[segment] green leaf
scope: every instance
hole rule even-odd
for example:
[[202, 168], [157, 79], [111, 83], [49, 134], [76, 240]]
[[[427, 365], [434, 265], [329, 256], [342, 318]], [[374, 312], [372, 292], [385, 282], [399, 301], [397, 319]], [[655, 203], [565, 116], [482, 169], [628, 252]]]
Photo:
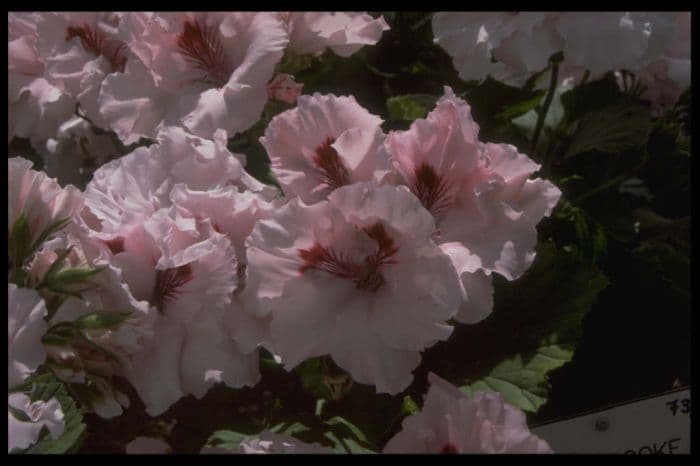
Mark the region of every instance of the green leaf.
[[241, 443], [249, 437], [249, 435], [229, 430], [220, 430], [214, 432], [209, 438], [206, 443], [206, 446], [228, 449], [236, 451], [239, 447]]
[[635, 104], [622, 104], [615, 106], [609, 107], [593, 112], [579, 122], [578, 128], [572, 140], [562, 158], [567, 159], [579, 154], [595, 150], [607, 153], [618, 153], [628, 149], [640, 146], [646, 141], [650, 125], [649, 111], [642, 106]]
[[[565, 114], [561, 101], [561, 97], [564, 92], [560, 89], [556, 89], [545, 118], [543, 128], [552, 131], [560, 124], [563, 119]], [[540, 109], [534, 107], [512, 119], [513, 124], [520, 129], [524, 136], [531, 140], [533, 137], [537, 122]], [[539, 137], [546, 136], [545, 131]], [[528, 104], [532, 104], [531, 100]]]
[[11, 228], [8, 238], [8, 253], [13, 264], [17, 268], [21, 267], [30, 254], [31, 233], [29, 227], [28, 221], [24, 215], [20, 215], [16, 219]]
[[44, 336], [42, 336], [42, 342], [46, 344], [62, 345], [67, 343], [78, 336], [79, 331], [75, 326], [73, 322], [61, 322], [48, 329]]
[[53, 269], [58, 260], [52, 264], [51, 268], [42, 281], [40, 286], [44, 286], [53, 292], [67, 295], [82, 299], [82, 292], [86, 291], [95, 287], [96, 285], [88, 280], [101, 271], [106, 267], [75, 267], [67, 268], [57, 272]]
[[285, 73], [293, 75], [299, 72], [311, 67], [314, 63], [316, 59], [313, 55], [307, 54], [299, 55], [293, 52], [286, 50], [280, 62], [277, 67], [279, 73]]
[[535, 109], [542, 99], [544, 95], [544, 92], [538, 92], [533, 96], [525, 100], [506, 108], [505, 110], [498, 114], [496, 118], [504, 120], [511, 120], [520, 116], [530, 111]]
[[436, 97], [424, 94], [409, 94], [391, 97], [387, 99], [386, 103], [390, 119], [395, 120], [403, 120], [412, 121], [418, 118], [423, 118], [428, 114], [428, 108], [436, 102]]
[[316, 405], [314, 413], [317, 417], [321, 417], [323, 412], [323, 409], [327, 401], [325, 398], [321, 398], [316, 400]]
[[573, 356], [573, 347], [551, 345], [541, 347], [532, 355], [525, 359], [519, 354], [498, 364], [487, 376], [473, 383], [459, 388], [468, 396], [472, 396], [475, 391], [490, 391], [499, 392], [503, 397], [505, 401], [528, 412], [536, 412], [547, 400], [549, 386], [547, 377], [548, 373], [560, 367], [571, 360]]
[[305, 361], [296, 368], [295, 370], [298, 374], [300, 376], [303, 389], [308, 393], [318, 398], [330, 398], [330, 392], [324, 383], [325, 375], [323, 364], [321, 358], [313, 358]]
[[323, 435], [333, 442], [333, 449], [341, 453], [374, 453], [374, 450], [369, 446], [368, 441], [365, 435], [358, 427], [342, 417], [338, 416], [333, 416], [324, 423], [332, 429]]
[[333, 451], [343, 454], [372, 454], [377, 452], [364, 446], [351, 438], [342, 438], [335, 432], [331, 431], [324, 434], [324, 435], [332, 444]]
[[529, 140], [533, 138], [535, 128], [537, 123], [538, 117], [536, 110], [532, 109], [525, 113], [513, 119], [512, 122], [521, 132], [523, 136]]
[[561, 94], [561, 103], [565, 112], [567, 119], [571, 122], [575, 121], [589, 113], [626, 100], [624, 96], [621, 92], [613, 74], [609, 74], [600, 79], [577, 86]]
[[[548, 386], [547, 376], [550, 372], [568, 361], [580, 338], [582, 321], [602, 290], [607, 286], [608, 280], [594, 265], [580, 260], [549, 242], [540, 242], [536, 248], [536, 258], [529, 270], [517, 280], [509, 281], [498, 275], [493, 275], [494, 293], [494, 309], [490, 316], [477, 324], [456, 326], [450, 339], [424, 352], [422, 365], [458, 387], [469, 386], [479, 382], [493, 389], [503, 390], [510, 400], [520, 403], [519, 408], [532, 411], [539, 410], [547, 396]], [[470, 355], [455, 361], [453, 354]], [[498, 336], [509, 335], [505, 340]], [[525, 372], [515, 375], [521, 369]]]
[[628, 194], [632, 196], [651, 201], [654, 199], [654, 196], [649, 189], [649, 187], [643, 181], [636, 177], [632, 177], [622, 182], [618, 188], [621, 193]]
[[62, 270], [54, 275], [49, 282], [49, 287], [61, 288], [68, 287], [85, 283], [91, 278], [104, 269], [104, 267], [70, 267]]
[[[489, 335], [501, 334], [509, 328], [511, 345], [514, 351], [499, 358], [491, 358], [492, 364], [486, 364], [481, 376], [468, 379], [466, 385], [470, 390], [481, 389], [500, 392], [507, 401], [526, 411], [535, 412], [546, 402], [549, 387], [547, 374], [571, 360], [572, 355], [580, 337], [582, 321], [598, 295], [608, 284], [607, 278], [595, 268], [580, 262], [549, 243], [538, 245], [538, 256], [532, 267], [525, 275], [515, 282], [507, 284], [495, 279], [495, 316], [499, 319], [481, 329]], [[522, 315], [524, 310], [536, 311], [535, 315], [528, 319]]]
[[84, 329], [108, 329], [116, 327], [129, 317], [133, 313], [130, 311], [126, 311], [122, 312], [95, 312], [82, 316], [75, 321], [75, 325], [79, 328]]
[[327, 424], [331, 426], [342, 426], [346, 428], [355, 438], [366, 443], [367, 439], [363, 432], [356, 426], [347, 420], [339, 416], [334, 416], [326, 421], [326, 425]]
[[63, 434], [58, 439], [53, 439], [46, 434], [37, 442], [24, 453], [39, 454], [54, 454], [71, 453], [77, 451], [86, 433], [86, 428], [80, 411], [66, 389], [64, 384], [49, 373], [30, 378], [23, 387], [31, 389], [30, 400], [35, 401], [39, 400], [46, 401], [55, 398], [60, 403], [64, 416], [65, 425]]
[[23, 411], [12, 406], [8, 404], [8, 409], [9, 413], [13, 415], [16, 419], [22, 422], [32, 422], [30, 417]]
[[68, 218], [58, 219], [48, 226], [45, 230], [41, 232], [39, 236], [31, 246], [30, 254], [37, 250], [41, 244], [51, 236], [64, 228], [70, 223], [71, 219], [69, 216]]
[[275, 428], [270, 429], [271, 432], [293, 436], [304, 433], [310, 431], [310, 428], [306, 425], [300, 422], [286, 422], [274, 427]]

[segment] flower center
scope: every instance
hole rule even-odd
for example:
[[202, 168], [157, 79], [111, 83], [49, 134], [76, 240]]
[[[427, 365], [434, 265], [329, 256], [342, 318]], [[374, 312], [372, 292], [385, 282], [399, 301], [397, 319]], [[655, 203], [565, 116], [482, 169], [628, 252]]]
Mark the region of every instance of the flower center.
[[316, 165], [317, 170], [319, 171], [323, 182], [333, 190], [345, 185], [350, 184], [349, 174], [340, 157], [337, 151], [331, 146], [336, 139], [327, 137], [323, 143], [317, 149], [313, 161]]
[[360, 263], [354, 261], [344, 253], [339, 253], [330, 248], [325, 248], [318, 243], [309, 249], [300, 249], [297, 254], [304, 262], [300, 269], [302, 274], [311, 269], [322, 270], [342, 278], [351, 279], [356, 285], [357, 289], [375, 292], [383, 285], [384, 279], [380, 271], [381, 266], [396, 263], [393, 257], [397, 252], [398, 248], [381, 223], [377, 223], [363, 229], [364, 233], [377, 243], [377, 248], [374, 253], [368, 256]]
[[192, 280], [192, 270], [189, 264], [165, 270], [157, 270], [156, 275], [156, 282], [152, 296], [151, 303], [162, 313], [165, 305], [170, 301], [176, 297], [180, 287]]
[[180, 51], [194, 68], [203, 72], [202, 81], [213, 85], [218, 88], [224, 87], [233, 71], [216, 29], [203, 24], [197, 20], [190, 21], [186, 20], [182, 31], [177, 38], [177, 44]]
[[124, 251], [124, 237], [116, 237], [105, 242], [114, 256], [117, 254]]
[[424, 163], [415, 169], [415, 180], [412, 187], [412, 191], [419, 199], [423, 205], [436, 219], [448, 209], [454, 201], [453, 197], [449, 195], [450, 186], [446, 178], [437, 174], [434, 168], [428, 164]]
[[127, 59], [126, 52], [128, 47], [123, 42], [116, 40], [109, 40], [98, 30], [92, 28], [88, 23], [84, 23], [80, 26], [71, 26], [67, 28], [66, 33], [65, 40], [69, 41], [76, 37], [80, 38], [81, 44], [84, 49], [96, 56], [103, 56], [110, 64], [112, 72], [123, 72]]
[[448, 443], [441, 449], [440, 454], [456, 454], [458, 453], [457, 449], [455, 445], [451, 443]]

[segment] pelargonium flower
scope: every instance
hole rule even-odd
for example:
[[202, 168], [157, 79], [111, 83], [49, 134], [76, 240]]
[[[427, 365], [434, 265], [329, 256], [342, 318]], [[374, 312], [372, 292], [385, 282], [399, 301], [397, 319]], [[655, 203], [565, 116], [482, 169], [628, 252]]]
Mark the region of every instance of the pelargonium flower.
[[321, 54], [327, 47], [340, 57], [349, 57], [365, 45], [372, 45], [378, 42], [383, 32], [390, 29], [382, 16], [376, 19], [364, 12], [290, 12], [279, 14], [285, 20], [289, 33], [289, 50], [297, 54]]
[[118, 38], [118, 29], [123, 13], [103, 12], [41, 12], [37, 19], [37, 49], [40, 57], [46, 64], [46, 71], [49, 81], [59, 89], [77, 101], [88, 118], [99, 127], [105, 127], [106, 123], [100, 116], [98, 98], [101, 84], [106, 77], [113, 73], [123, 72], [129, 57], [129, 51], [126, 44]]
[[598, 77], [606, 72], [621, 69], [633, 71], [641, 67], [647, 51], [651, 32], [646, 14], [642, 13], [616, 12], [560, 12], [556, 21], [556, 28], [565, 41], [563, 49], [566, 66], [577, 67], [589, 70], [592, 78]]
[[204, 447], [201, 451], [202, 454], [328, 454], [333, 452], [327, 448], [315, 443], [311, 444], [303, 442], [291, 436], [267, 431], [264, 431], [258, 435], [245, 438], [241, 442], [236, 450], [229, 449], [221, 447]]
[[124, 73], [109, 76], [105, 81], [100, 94], [101, 112], [111, 127], [125, 143], [135, 142], [140, 137], [154, 137], [160, 128], [167, 125], [180, 125], [200, 136], [211, 138], [217, 129], [222, 128], [232, 135], [247, 129], [259, 119], [267, 98], [267, 85], [288, 41], [287, 34], [281, 22], [272, 13], [190, 13], [171, 12], [165, 13], [131, 13], [125, 16], [120, 25], [120, 36], [138, 59], [128, 61]]
[[225, 235], [232, 243], [236, 256], [237, 285], [231, 302], [226, 308], [224, 319], [227, 331], [243, 353], [251, 353], [264, 342], [269, 341], [269, 320], [251, 315], [245, 311], [239, 297], [246, 284], [247, 256], [245, 242], [257, 221], [271, 216], [278, 202], [271, 203], [266, 201], [259, 195], [250, 191], [238, 192], [230, 187], [226, 187], [204, 191], [193, 191], [179, 183], [170, 194], [173, 204], [179, 215], [199, 221], [206, 219], [211, 222], [214, 230]]
[[209, 219], [215, 231], [227, 235], [235, 250], [238, 263], [243, 266], [247, 263], [245, 245], [245, 241], [251, 232], [256, 222], [260, 219], [267, 218], [273, 213], [276, 203], [268, 202], [263, 196], [251, 191], [245, 191], [239, 192], [234, 186], [222, 186], [204, 191], [200, 191], [188, 188], [185, 184], [180, 183], [174, 186], [170, 194], [170, 198], [174, 207], [180, 215], [198, 220]]
[[446, 87], [445, 94], [426, 118], [415, 120], [408, 131], [394, 131], [387, 136], [385, 145], [390, 155], [400, 183], [406, 185], [432, 214], [436, 222], [435, 240], [453, 260], [462, 280], [467, 295], [472, 294], [480, 297], [474, 302], [464, 304], [456, 318], [461, 321], [473, 323], [487, 316], [491, 310], [490, 274], [495, 271], [510, 280], [517, 278], [532, 264], [537, 236], [535, 226], [557, 203], [561, 193], [553, 184], [541, 179], [527, 179], [540, 167], [510, 144], [481, 143], [478, 139], [478, 125], [473, 121], [468, 104]]
[[272, 169], [287, 196], [298, 196], [306, 203], [313, 203], [325, 199], [334, 189], [360, 181], [382, 180], [389, 172], [390, 166], [382, 145], [384, 136], [380, 128], [382, 120], [359, 105], [352, 97], [316, 94], [300, 96], [297, 101], [297, 107], [286, 111], [273, 118], [260, 141], [270, 157]]
[[33, 245], [43, 232], [50, 226], [60, 220], [73, 218], [82, 207], [83, 203], [82, 193], [71, 184], [62, 189], [55, 179], [49, 178], [44, 172], [31, 170], [32, 162], [20, 157], [8, 158], [8, 231], [12, 229], [18, 219], [22, 216], [27, 220], [30, 233], [29, 243]]
[[8, 284], [8, 389], [19, 385], [43, 363], [46, 357], [46, 352], [41, 343], [41, 339], [48, 328], [43, 318], [48, 314], [44, 301], [34, 289], [19, 288], [14, 284]]
[[539, 12], [441, 12], [433, 14], [432, 23], [435, 42], [445, 49], [453, 58], [454, 65], [463, 80], [483, 80], [489, 75], [508, 84], [520, 86], [533, 74], [546, 68], [551, 55], [561, 50], [564, 44], [554, 25], [555, 14]]
[[647, 89], [644, 96], [652, 102], [654, 109], [658, 110], [666, 105], [670, 105], [676, 102], [682, 92], [690, 86], [690, 77], [691, 59], [690, 55], [691, 21], [690, 12], [654, 13], [652, 24], [653, 32], [649, 39], [650, 45], [647, 54], [650, 58], [647, 63], [637, 74], [640, 80], [646, 85]]
[[191, 393], [200, 399], [214, 383], [223, 382], [232, 387], [254, 384], [258, 380], [257, 353], [243, 354], [226, 332], [223, 323], [225, 309], [237, 284], [237, 267], [234, 249], [228, 238], [214, 229], [209, 218], [202, 221], [181, 216], [172, 208], [162, 208], [154, 213], [140, 225], [124, 232], [123, 241], [112, 243], [110, 249], [113, 254], [108, 263], [120, 270], [122, 279], [136, 299], [148, 301], [157, 313], [153, 328], [154, 335], [141, 352], [128, 354], [123, 373], [135, 387], [150, 414], [160, 414], [181, 397]]
[[14, 137], [27, 138], [37, 147], [54, 134], [60, 124], [73, 114], [75, 104], [73, 100], [47, 80], [45, 65], [40, 59], [37, 49], [38, 32], [36, 26], [40, 13], [22, 13], [10, 12], [8, 16], [8, 142]]
[[[223, 322], [229, 314], [237, 312], [231, 295], [237, 289], [245, 264], [244, 240], [255, 222], [274, 207], [266, 202], [274, 189], [266, 187], [246, 174], [238, 158], [226, 150], [226, 132], [216, 132], [215, 142], [196, 137], [179, 128], [170, 128], [160, 133], [157, 145], [140, 149], [98, 169], [86, 190], [87, 209], [80, 214], [88, 230], [88, 235], [102, 245], [96, 252], [95, 264], [115, 267], [135, 299], [148, 301], [157, 311], [157, 318], [153, 325], [154, 339], [144, 351], [128, 356], [126, 377], [133, 383], [147, 407], [149, 413], [160, 413], [182, 396], [191, 393], [200, 398], [212, 384], [223, 381], [234, 388], [255, 383], [258, 379], [256, 342], [240, 347]], [[152, 377], [155, 370], [161, 378]]]
[[445, 454], [474, 453], [553, 453], [548, 444], [529, 431], [524, 413], [515, 407], [504, 402], [500, 394], [492, 392], [476, 392], [472, 398], [467, 397], [455, 387], [431, 372], [428, 377], [431, 384], [421, 411], [406, 418], [402, 424], [402, 430], [391, 439], [384, 448], [383, 453], [441, 453]]
[[171, 206], [170, 192], [178, 182], [194, 190], [205, 191], [229, 185], [241, 191], [250, 190], [263, 193], [269, 198], [274, 192], [274, 188], [267, 187], [247, 174], [242, 165], [246, 156], [230, 153], [226, 147], [227, 137], [225, 131], [216, 131], [213, 141], [195, 136], [180, 128], [170, 127], [162, 130], [158, 135], [157, 143], [147, 148], [142, 147], [127, 155], [104, 165], [95, 172], [85, 191], [86, 204], [91, 214], [99, 220], [101, 227], [95, 227], [98, 236], [106, 240], [117, 239], [123, 230], [141, 223], [158, 209]]
[[[8, 395], [8, 454], [16, 449], [25, 449], [36, 443], [43, 428], [47, 428], [51, 438], [55, 439], [61, 436], [65, 427], [64, 414], [58, 401], [54, 397], [48, 401], [39, 401], [31, 402], [30, 398], [24, 393], [13, 393]], [[13, 414], [12, 410], [21, 412], [29, 421], [19, 419]]]
[[461, 298], [458, 278], [449, 258], [430, 240], [435, 228], [431, 215], [405, 187], [379, 186], [375, 183], [358, 183], [336, 189], [327, 200], [307, 207], [298, 197], [278, 210], [272, 218], [258, 221], [248, 241], [247, 284], [241, 295], [247, 311], [255, 315], [270, 318], [271, 351], [280, 356], [286, 368], [291, 369], [307, 358], [328, 354], [358, 382], [376, 385], [377, 392], [398, 393], [411, 383], [413, 370], [420, 361], [420, 351], [449, 336], [453, 328], [445, 322], [457, 311]]

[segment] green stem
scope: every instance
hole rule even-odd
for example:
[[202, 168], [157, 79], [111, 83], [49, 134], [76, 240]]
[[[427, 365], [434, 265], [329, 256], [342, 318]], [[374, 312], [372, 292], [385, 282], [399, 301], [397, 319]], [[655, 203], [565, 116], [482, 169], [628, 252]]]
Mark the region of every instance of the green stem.
[[544, 125], [545, 119], [554, 97], [558, 80], [558, 72], [559, 60], [555, 59], [550, 59], [551, 67], [551, 71], [549, 88], [544, 102], [539, 113], [531, 145], [531, 151], [534, 152], [541, 132]]

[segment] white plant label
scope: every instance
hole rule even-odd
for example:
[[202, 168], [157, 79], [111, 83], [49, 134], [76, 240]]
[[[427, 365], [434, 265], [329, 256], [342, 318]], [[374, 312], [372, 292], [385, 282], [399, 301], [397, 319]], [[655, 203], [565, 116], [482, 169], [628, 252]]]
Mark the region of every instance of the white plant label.
[[594, 413], [562, 421], [549, 423], [532, 429], [533, 433], [547, 441], [556, 453], [608, 453], [631, 454], [690, 454], [690, 388], [651, 398], [629, 403]]

